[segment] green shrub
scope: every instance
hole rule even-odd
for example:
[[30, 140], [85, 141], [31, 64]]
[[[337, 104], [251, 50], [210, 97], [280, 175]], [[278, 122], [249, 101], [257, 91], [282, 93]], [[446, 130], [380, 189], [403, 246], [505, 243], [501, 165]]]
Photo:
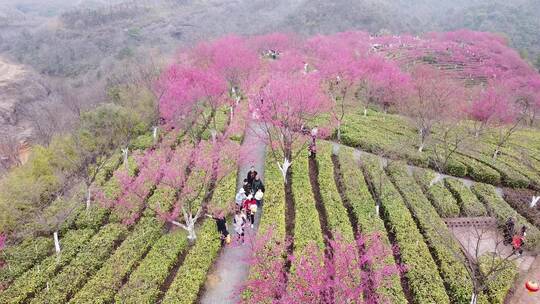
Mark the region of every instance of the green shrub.
[[75, 219], [75, 224], [76, 228], [81, 229], [91, 229], [97, 231], [103, 225], [106, 220], [109, 213], [109, 209], [99, 206], [92, 205], [88, 210], [84, 210], [80, 212], [76, 220]]
[[174, 280], [165, 295], [162, 302], [164, 304], [188, 304], [195, 303], [200, 290], [206, 281], [207, 274], [211, 267], [215, 258], [217, 257], [220, 249], [220, 243], [219, 236], [215, 229], [215, 225], [213, 221], [207, 220], [201, 225], [197, 241], [186, 257], [182, 265], [179, 269]]
[[292, 170], [292, 185], [295, 204], [294, 248], [295, 252], [299, 252], [305, 248], [311, 241], [317, 244], [321, 249], [324, 248], [323, 237], [319, 219], [319, 215], [315, 206], [315, 202], [311, 188], [309, 179], [308, 160], [306, 153], [302, 153], [295, 159], [293, 164], [289, 170]]
[[440, 217], [447, 218], [458, 217], [460, 213], [460, 207], [450, 191], [446, 188], [442, 182], [438, 182], [432, 185], [430, 184], [437, 174], [434, 171], [417, 168], [413, 173], [417, 181], [421, 186], [425, 192], [427, 197], [435, 208]]
[[151, 303], [156, 303], [162, 292], [160, 288], [177, 261], [178, 257], [188, 249], [187, 235], [183, 229], [178, 230], [165, 234], [156, 242], [147, 255], [134, 272], [130, 275], [129, 280], [115, 297], [115, 302], [128, 304]]
[[487, 212], [484, 206], [471, 191], [471, 190], [464, 185], [460, 180], [449, 178], [445, 178], [444, 181], [445, 185], [450, 191], [453, 195], [457, 201], [461, 208], [461, 213], [466, 216], [472, 217], [477, 216], [486, 216]]
[[40, 237], [24, 240], [19, 244], [7, 247], [1, 252], [0, 259], [4, 261], [7, 265], [0, 269], [0, 285], [6, 285], [23, 273], [35, 264], [42, 260], [53, 252], [54, 248], [52, 235], [51, 237]]
[[444, 284], [437, 270], [437, 266], [431, 255], [427, 246], [401, 196], [386, 176], [380, 165], [380, 159], [370, 155], [363, 155], [362, 160], [362, 165], [368, 178], [371, 182], [381, 203], [382, 216], [388, 227], [394, 234], [395, 240], [399, 248], [399, 253], [402, 261], [407, 267], [406, 277], [411, 291], [414, 303], [448, 303], [450, 302], [445, 290]]
[[446, 165], [445, 172], [450, 175], [458, 177], [463, 177], [467, 176], [468, 171], [468, 167], [463, 163], [452, 158], [448, 160]]
[[130, 146], [132, 150], [145, 150], [151, 148], [154, 144], [153, 134], [151, 133], [147, 133], [149, 134], [143, 134], [134, 139]]
[[466, 258], [461, 252], [461, 247], [454, 239], [452, 234], [424, 195], [421, 189], [411, 176], [408, 175], [406, 166], [397, 163], [393, 163], [388, 166], [388, 171], [392, 179], [404, 198], [411, 212], [415, 217], [421, 232], [424, 236], [435, 260], [439, 268], [440, 274], [447, 288], [447, 292], [452, 303], [469, 303], [471, 294], [473, 290], [473, 285], [465, 264]]
[[69, 303], [109, 303], [113, 301], [115, 294], [122, 284], [123, 278], [131, 272], [133, 268], [139, 260], [149, 249], [161, 234], [161, 230], [162, 224], [154, 217], [142, 218], [136, 225], [133, 231], [122, 243], [114, 253], [103, 265], [99, 270], [74, 296]]
[[468, 174], [473, 180], [477, 181], [491, 184], [495, 185], [499, 185], [501, 182], [501, 175], [494, 169], [474, 159], [475, 158], [465, 157], [460, 155], [456, 157], [461, 160], [466, 165], [468, 170]]
[[[342, 178], [345, 188], [347, 197], [356, 216], [358, 227], [362, 233], [366, 234], [379, 233], [383, 245], [390, 247], [390, 243], [383, 222], [376, 213], [375, 208], [375, 203], [366, 184], [358, 163], [354, 160], [352, 149], [344, 147], [340, 147], [339, 158]], [[392, 303], [407, 303], [406, 299], [401, 287], [399, 275], [395, 274], [384, 281], [377, 291]], [[396, 265], [393, 256], [389, 256], [381, 265], [373, 265], [373, 267], [382, 267]]]
[[[513, 287], [515, 278], [518, 273], [517, 267], [513, 261], [508, 260], [504, 260], [498, 257], [494, 257], [488, 254], [485, 254], [479, 258], [480, 271], [486, 276], [486, 281], [487, 293], [491, 301], [490, 302], [494, 304], [503, 304], [506, 296], [511, 288]], [[493, 271], [495, 269], [498, 271]]]
[[36, 294], [36, 297], [29, 303], [44, 303], [53, 304], [55, 303], [62, 304], [67, 302], [69, 296], [73, 294], [82, 287], [82, 286], [101, 266], [114, 248], [116, 243], [126, 235], [127, 231], [124, 226], [117, 224], [109, 224], [101, 229], [90, 241], [88, 245], [81, 251], [77, 255], [62, 271], [49, 281], [48, 288]]
[[81, 250], [91, 237], [94, 231], [87, 229], [77, 230], [68, 231], [65, 236], [60, 235], [61, 249], [61, 255], [52, 255], [33, 267], [22, 275], [17, 278], [9, 288], [0, 294], [0, 302], [8, 304], [18, 304], [25, 303], [27, 299], [45, 286], [47, 282], [51, 280], [64, 266], [68, 264], [77, 253]]
[[326, 210], [329, 229], [333, 232], [338, 231], [346, 241], [354, 241], [354, 236], [349, 218], [340, 196], [334, 180], [333, 169], [333, 165], [331, 157], [332, 153], [332, 145], [321, 141], [318, 145], [318, 149], [317, 158], [319, 174], [318, 179], [322, 200]]

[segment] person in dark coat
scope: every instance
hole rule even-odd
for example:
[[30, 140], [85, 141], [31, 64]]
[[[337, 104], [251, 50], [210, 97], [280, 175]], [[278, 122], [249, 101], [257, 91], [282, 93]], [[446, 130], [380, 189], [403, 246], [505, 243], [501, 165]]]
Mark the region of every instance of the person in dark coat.
[[503, 234], [504, 238], [504, 244], [506, 245], [510, 244], [515, 233], [515, 222], [513, 218], [511, 216], [506, 222], [504, 228]]
[[246, 196], [250, 195], [252, 191], [252, 187], [251, 183], [248, 182], [248, 179], [244, 179], [243, 184], [243, 186], [242, 186], [244, 190], [244, 192]]
[[257, 172], [254, 167], [255, 166], [251, 166], [250, 170], [247, 174], [247, 180], [248, 184], [252, 185], [253, 182], [258, 173]]
[[265, 192], [265, 188], [263, 183], [259, 176], [257, 175], [254, 180], [252, 184], [252, 190], [255, 194], [259, 189], [264, 193]]
[[223, 213], [220, 213], [220, 214], [212, 216], [213, 215], [207, 215], [216, 221], [216, 224], [217, 230], [220, 235], [221, 245], [223, 246], [225, 243], [226, 239], [229, 234], [228, 229], [227, 231], [226, 219]]

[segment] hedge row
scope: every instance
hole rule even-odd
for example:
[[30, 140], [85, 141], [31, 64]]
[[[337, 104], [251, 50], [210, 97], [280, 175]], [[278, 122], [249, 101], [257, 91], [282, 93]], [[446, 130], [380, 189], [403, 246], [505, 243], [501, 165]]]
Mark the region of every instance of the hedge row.
[[0, 286], [5, 286], [34, 265], [42, 260], [53, 252], [54, 248], [52, 237], [36, 237], [38, 238], [28, 239], [19, 244], [5, 248], [1, 253], [0, 257], [7, 265], [0, 269]]
[[[516, 275], [519, 273], [516, 264], [510, 260], [503, 260], [498, 257], [494, 257], [491, 255], [485, 254], [479, 258], [479, 264], [480, 270], [486, 277], [487, 284], [486, 285], [488, 295], [492, 304], [503, 304], [506, 297], [511, 288], [513, 287]], [[499, 271], [489, 273], [487, 273], [496, 268]]]
[[332, 232], [336, 231], [340, 233], [344, 240], [349, 241], [354, 241], [354, 236], [350, 220], [347, 213], [340, 196], [334, 180], [333, 169], [333, 165], [331, 157], [332, 153], [332, 148], [331, 144], [323, 142], [318, 143], [318, 150], [317, 157], [319, 174], [318, 181], [323, 202], [326, 210], [328, 224]]
[[444, 184], [453, 195], [457, 201], [461, 208], [461, 214], [465, 216], [471, 217], [480, 216], [486, 216], [487, 212], [484, 206], [471, 191], [462, 181], [456, 179], [448, 178], [444, 178]]
[[535, 193], [534, 191], [526, 189], [518, 189], [504, 188], [504, 200], [514, 209], [528, 220], [538, 228], [540, 225], [540, 204], [534, 207], [535, 208], [530, 208], [530, 204], [533, 196], [538, 196], [540, 193]]
[[126, 275], [130, 273], [135, 265], [140, 259], [149, 249], [161, 234], [162, 223], [155, 217], [147, 217], [140, 220], [135, 226], [133, 231], [122, 243], [114, 253], [103, 265], [99, 270], [75, 295], [69, 303], [111, 303], [115, 294], [122, 285], [122, 281]]
[[488, 166], [483, 163], [478, 161], [473, 158], [467, 157], [459, 154], [454, 157], [459, 160], [466, 165], [467, 169], [467, 175], [475, 181], [487, 183], [495, 185], [501, 185], [501, 177], [500, 173], [496, 170]]
[[397, 243], [402, 261], [408, 268], [405, 274], [411, 291], [414, 303], [449, 303], [448, 295], [446, 294], [444, 284], [437, 270], [437, 266], [434, 261], [425, 242], [416, 225], [409, 211], [405, 205], [400, 195], [386, 176], [380, 164], [380, 158], [365, 154], [362, 158], [362, 164], [368, 178], [373, 185], [381, 204], [382, 214], [390, 229], [394, 235]]
[[[349, 201], [356, 216], [359, 230], [365, 234], [378, 233], [384, 246], [391, 247], [383, 222], [375, 211], [375, 203], [372, 198], [358, 163], [354, 160], [352, 148], [340, 147], [339, 158], [342, 177], [346, 192], [345, 194]], [[400, 279], [398, 274], [394, 274], [382, 283], [377, 292], [392, 303], [408, 303], [401, 287]], [[391, 254], [385, 261], [383, 265], [374, 265], [374, 267], [381, 267], [395, 265], [395, 260]]]
[[[171, 285], [165, 295], [162, 302], [163, 304], [172, 303], [176, 304], [187, 303], [195, 303], [198, 297], [200, 290], [205, 283], [208, 273], [219, 253], [221, 247], [220, 243], [219, 236], [216, 230], [214, 221], [210, 220], [205, 220], [199, 229], [197, 240], [195, 244], [186, 256], [182, 265], [179, 269]], [[234, 198], [236, 185], [236, 174], [231, 173], [216, 188], [212, 201], [219, 207], [224, 208]]]
[[537, 248], [540, 240], [540, 230], [531, 224], [522, 216], [518, 213], [497, 194], [494, 187], [486, 184], [476, 183], [471, 188], [476, 195], [486, 206], [491, 215], [497, 218], [500, 225], [503, 225], [510, 217], [514, 217], [517, 219], [516, 223], [516, 227], [527, 226], [526, 247], [532, 249]]
[[214, 221], [206, 220], [200, 228], [196, 243], [186, 256], [182, 265], [179, 269], [171, 285], [164, 296], [162, 304], [190, 304], [196, 302], [199, 292], [206, 280], [207, 274], [212, 265], [214, 260], [218, 255], [221, 245], [220, 246], [219, 236], [216, 230]]
[[460, 246], [454, 239], [443, 220], [439, 217], [436, 211], [424, 195], [421, 189], [414, 179], [408, 175], [406, 166], [399, 163], [392, 163], [387, 170], [395, 184], [400, 191], [411, 212], [415, 217], [419, 227], [426, 240], [428, 245], [431, 249], [432, 254], [439, 267], [440, 274], [447, 287], [447, 292], [452, 303], [469, 303], [471, 294], [473, 290], [473, 283], [465, 265], [466, 258], [462, 255]]
[[440, 217], [446, 218], [459, 217], [460, 209], [457, 202], [450, 191], [446, 188], [442, 182], [438, 182], [432, 185], [430, 184], [436, 176], [436, 173], [430, 170], [417, 168], [413, 173], [417, 181], [421, 186], [425, 192], [427, 197], [435, 208]]
[[285, 240], [285, 195], [282, 175], [270, 156], [265, 163], [265, 186], [268, 191], [265, 192], [264, 203], [264, 209], [259, 223], [258, 234], [266, 234], [271, 228], [274, 235], [277, 239]]
[[67, 232], [65, 236], [60, 236], [60, 241], [62, 250], [60, 255], [53, 255], [48, 257], [28, 271], [17, 278], [9, 288], [0, 294], [0, 303], [13, 304], [25, 303], [28, 297], [32, 297], [35, 293], [43, 288], [49, 280], [55, 276], [63, 267], [69, 263], [72, 259], [84, 246], [93, 235], [94, 231], [87, 229], [82, 230], [72, 230]]
[[507, 155], [501, 154], [496, 161], [505, 163], [508, 167], [512, 168], [516, 171], [521, 173], [523, 176], [527, 177], [532, 184], [539, 186], [540, 184], [540, 175], [538, 170], [533, 169], [514, 158]]
[[113, 172], [117, 169], [120, 164], [122, 160], [121, 154], [119, 152], [115, 152], [106, 162], [96, 176], [95, 181], [96, 184], [101, 186], [102, 185], [112, 176]]
[[501, 176], [503, 185], [514, 188], [524, 188], [528, 187], [530, 183], [529, 179], [505, 164], [505, 163], [498, 161], [494, 161], [491, 156], [485, 155], [480, 153], [476, 153], [471, 157], [491, 167], [499, 172]]
[[301, 153], [294, 161], [290, 169], [292, 169], [292, 184], [295, 206], [294, 251], [301, 252], [310, 242], [314, 242], [322, 249], [324, 248], [323, 237], [318, 213], [313, 196], [309, 179], [308, 160], [306, 154]]
[[148, 199], [147, 205], [151, 208], [146, 208], [144, 212], [144, 216], [156, 216], [155, 210], [159, 210], [163, 212], [171, 210], [175, 202], [174, 200], [176, 196], [177, 190], [167, 185], [159, 184]]
[[109, 209], [104, 207], [98, 206], [94, 203], [88, 210], [84, 210], [80, 212], [75, 222], [75, 227], [78, 229], [91, 229], [96, 231], [100, 229], [110, 213]]
[[160, 288], [177, 261], [178, 257], [184, 253], [188, 248], [187, 235], [183, 229], [178, 229], [170, 233], [163, 235], [154, 245], [147, 255], [134, 272], [130, 275], [129, 280], [115, 297], [115, 303], [135, 304], [144, 303], [157, 303], [157, 301], [162, 294]]
[[149, 133], [140, 135], [131, 143], [130, 148], [133, 150], [145, 150], [150, 148], [155, 145], [154, 144], [153, 134], [151, 132]]
[[81, 251], [77, 255], [58, 275], [48, 282], [48, 289], [45, 289], [38, 293], [31, 303], [43, 303], [52, 304], [57, 303], [59, 304], [66, 303], [70, 296], [74, 294], [101, 266], [107, 257], [114, 249], [116, 243], [121, 239], [125, 237], [127, 230], [124, 226], [117, 224], [109, 224], [101, 229], [91, 240], [87, 246]]

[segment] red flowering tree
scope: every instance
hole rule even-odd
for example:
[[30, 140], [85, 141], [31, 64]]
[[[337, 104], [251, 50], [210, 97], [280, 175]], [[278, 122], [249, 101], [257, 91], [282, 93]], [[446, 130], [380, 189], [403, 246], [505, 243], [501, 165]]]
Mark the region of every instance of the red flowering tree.
[[315, 73], [304, 74], [300, 72], [275, 72], [269, 75], [263, 75], [262, 84], [252, 98], [252, 106], [257, 112], [265, 134], [261, 137], [270, 145], [273, 157], [277, 160], [282, 159], [281, 163], [277, 161], [286, 184], [287, 182], [287, 172], [295, 157], [304, 148], [308, 138], [302, 131], [305, 126], [312, 125], [317, 116], [328, 111], [332, 105], [322, 90], [320, 77]]
[[[375, 290], [386, 285], [389, 277], [401, 271], [401, 267], [394, 265], [384, 267], [384, 260], [392, 254], [391, 249], [384, 246], [376, 234], [369, 236], [360, 236], [355, 242], [347, 242], [338, 234], [334, 235], [334, 240], [328, 240], [333, 252], [330, 256], [313, 243], [303, 251], [288, 257], [296, 265], [294, 270], [289, 273], [285, 273], [283, 254], [286, 250], [287, 243], [277, 242], [272, 238], [272, 233], [268, 233], [255, 240], [250, 260], [250, 264], [255, 275], [246, 282], [243, 289], [251, 292], [249, 302], [258, 303], [380, 303], [385, 301], [384, 297]], [[358, 248], [363, 248], [361, 254]]]
[[412, 72], [412, 82], [410, 95], [400, 103], [399, 108], [401, 113], [410, 118], [417, 128], [418, 134], [418, 151], [422, 152], [431, 136], [433, 129], [441, 122], [449, 119], [455, 117], [456, 113], [460, 113], [463, 109], [464, 96], [463, 87], [460, 83], [446, 76], [443, 72], [436, 68], [426, 65], [417, 65]]
[[355, 40], [350, 39], [350, 33], [344, 33], [340, 35], [324, 36], [317, 36], [306, 41], [305, 48], [308, 55], [309, 64], [313, 65], [323, 79], [326, 90], [330, 98], [334, 103], [332, 110], [332, 115], [337, 125], [337, 140], [341, 142], [341, 127], [343, 120], [351, 105], [350, 101], [354, 99], [354, 92], [362, 75], [360, 60], [366, 54], [368, 49], [366, 45], [360, 44]]

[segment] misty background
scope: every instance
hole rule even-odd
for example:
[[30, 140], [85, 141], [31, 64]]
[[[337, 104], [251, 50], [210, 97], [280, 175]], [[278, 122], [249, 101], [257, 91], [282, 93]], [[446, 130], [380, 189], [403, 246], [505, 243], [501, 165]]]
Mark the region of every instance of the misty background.
[[47, 144], [54, 134], [69, 131], [77, 120], [80, 113], [110, 99], [110, 87], [144, 78], [150, 87], [152, 77], [180, 46], [230, 33], [257, 34], [281, 31], [305, 34], [329, 33], [351, 30], [364, 30], [376, 34], [422, 33], [432, 31], [444, 31], [464, 28], [501, 33], [520, 53], [523, 58], [540, 68], [540, 0], [457, 0], [449, 1], [427, 0], [340, 0], [334, 1], [308, 0], [154, 0], [109, 1], [29, 0], [0, 0], [0, 156], [27, 151], [30, 143]]

